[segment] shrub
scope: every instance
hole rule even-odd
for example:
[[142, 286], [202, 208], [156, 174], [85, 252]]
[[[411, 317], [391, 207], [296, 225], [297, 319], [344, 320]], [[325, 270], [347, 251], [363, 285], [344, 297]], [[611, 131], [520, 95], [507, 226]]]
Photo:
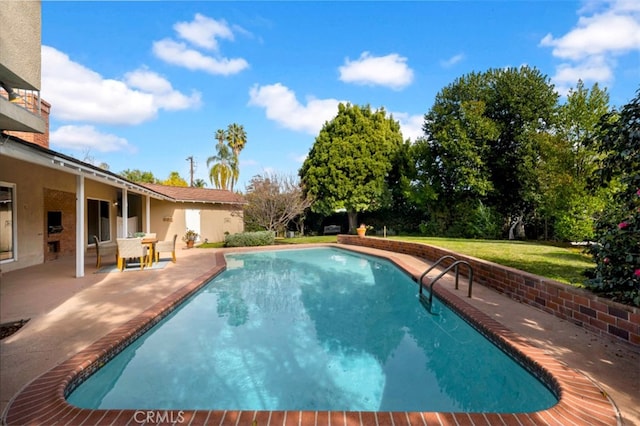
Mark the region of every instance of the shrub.
[[233, 234], [225, 236], [224, 246], [227, 247], [262, 246], [274, 244], [275, 240], [274, 232], [270, 231], [258, 231], [256, 232], [246, 232]]
[[592, 217], [582, 215], [573, 208], [570, 211], [561, 213], [554, 224], [555, 237], [561, 241], [591, 241], [594, 237], [594, 221]]
[[640, 190], [633, 196], [623, 214], [618, 211], [609, 212], [598, 222], [596, 227], [597, 241], [589, 249], [596, 262], [596, 268], [588, 273], [592, 279], [586, 284], [594, 291], [603, 294], [615, 300], [640, 307]]
[[592, 241], [595, 236], [594, 230], [595, 226], [595, 218], [598, 212], [602, 212], [605, 208], [602, 197], [590, 195], [582, 195], [577, 194], [569, 196], [566, 209], [558, 214], [553, 225], [554, 234], [555, 238], [561, 241]]
[[442, 236], [454, 238], [493, 239], [499, 238], [501, 233], [501, 217], [493, 208], [485, 206], [480, 200], [457, 204], [452, 210], [451, 222], [447, 223], [442, 217], [438, 219], [420, 223], [420, 230], [423, 235], [432, 236]]
[[501, 231], [501, 219], [495, 210], [490, 207], [485, 206], [480, 200], [475, 208], [470, 212], [470, 216], [468, 219], [466, 231], [466, 237], [480, 239], [494, 239], [499, 238]]
[[636, 97], [629, 104], [625, 105], [618, 116], [604, 117], [602, 124], [602, 138], [599, 151], [603, 155], [602, 164], [597, 174], [602, 182], [609, 184], [617, 178], [622, 189], [615, 195], [614, 202], [607, 209], [605, 215], [597, 221], [595, 232], [597, 243], [591, 246], [590, 250], [597, 264], [594, 270], [588, 271], [591, 278], [587, 285], [594, 291], [602, 293], [615, 300], [640, 307], [640, 133], [637, 128], [640, 121], [640, 89]]

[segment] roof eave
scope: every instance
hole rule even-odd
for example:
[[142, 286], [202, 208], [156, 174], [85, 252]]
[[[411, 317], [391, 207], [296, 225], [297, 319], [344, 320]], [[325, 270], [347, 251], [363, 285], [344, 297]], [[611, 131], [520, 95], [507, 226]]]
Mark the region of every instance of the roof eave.
[[174, 199], [151, 189], [137, 184], [112, 173], [76, 159], [36, 145], [30, 146], [29, 142], [22, 142], [4, 134], [0, 146], [0, 154], [26, 162], [57, 170], [61, 170], [67, 173], [97, 181], [122, 189], [126, 189], [132, 192], [150, 196], [157, 199], [162, 199], [173, 201]]

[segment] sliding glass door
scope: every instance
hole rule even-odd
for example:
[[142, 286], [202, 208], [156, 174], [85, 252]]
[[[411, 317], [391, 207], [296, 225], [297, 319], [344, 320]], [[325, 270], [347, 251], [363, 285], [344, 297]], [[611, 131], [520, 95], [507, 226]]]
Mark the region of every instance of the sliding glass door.
[[89, 244], [94, 244], [93, 236], [96, 235], [100, 241], [107, 241], [111, 240], [110, 225], [110, 202], [101, 200], [89, 199], [87, 201], [87, 217], [88, 231], [87, 235]]

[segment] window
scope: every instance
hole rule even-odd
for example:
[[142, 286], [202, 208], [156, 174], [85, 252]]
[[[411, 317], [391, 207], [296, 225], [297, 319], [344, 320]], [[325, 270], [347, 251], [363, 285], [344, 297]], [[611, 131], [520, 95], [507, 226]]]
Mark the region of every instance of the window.
[[87, 217], [88, 229], [87, 240], [88, 244], [94, 244], [93, 235], [96, 235], [100, 241], [108, 241], [111, 239], [110, 232], [110, 203], [107, 201], [88, 199], [87, 202]]
[[15, 184], [0, 182], [0, 262], [3, 262], [16, 260], [16, 236], [17, 234], [15, 216], [16, 218], [15, 210], [16, 206], [15, 197], [16, 197]]

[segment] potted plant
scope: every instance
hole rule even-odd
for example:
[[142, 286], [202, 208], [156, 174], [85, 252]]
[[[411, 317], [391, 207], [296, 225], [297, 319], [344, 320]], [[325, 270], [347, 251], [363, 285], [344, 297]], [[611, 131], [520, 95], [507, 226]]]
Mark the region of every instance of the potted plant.
[[192, 248], [194, 245], [194, 243], [197, 238], [199, 234], [193, 230], [187, 229], [186, 233], [185, 234], [182, 238], [183, 241], [186, 242], [188, 248]]
[[357, 228], [356, 229], [357, 233], [360, 238], [363, 238], [365, 235], [367, 228], [365, 224], [363, 223]]

